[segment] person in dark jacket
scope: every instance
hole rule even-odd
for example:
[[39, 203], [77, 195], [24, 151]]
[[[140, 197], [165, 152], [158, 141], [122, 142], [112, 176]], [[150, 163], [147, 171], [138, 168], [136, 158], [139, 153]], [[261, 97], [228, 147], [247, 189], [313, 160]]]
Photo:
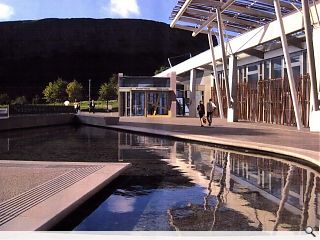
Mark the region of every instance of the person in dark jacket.
[[95, 113], [95, 105], [94, 100], [91, 100], [89, 103], [89, 114], [90, 112]]
[[204, 124], [203, 118], [205, 114], [205, 108], [203, 102], [204, 101], [200, 101], [198, 107], [197, 105], [197, 109], [200, 119], [201, 127], [203, 127], [203, 122]]

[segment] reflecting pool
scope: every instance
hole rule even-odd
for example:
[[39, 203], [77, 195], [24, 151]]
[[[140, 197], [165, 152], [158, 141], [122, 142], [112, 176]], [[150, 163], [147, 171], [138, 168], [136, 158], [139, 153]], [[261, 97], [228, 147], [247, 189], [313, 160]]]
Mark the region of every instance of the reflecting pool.
[[200, 231], [223, 230], [229, 231], [242, 230], [304, 230], [306, 226], [311, 226], [318, 230], [320, 215], [320, 173], [313, 169], [290, 160], [217, 148], [212, 146], [142, 135], [84, 126], [76, 128], [63, 126], [1, 133], [0, 140], [0, 159], [52, 161], [125, 162], [129, 162], [133, 165], [113, 184], [111, 190], [100, 193], [98, 198], [87, 203], [55, 230], [93, 230], [98, 231], [159, 230], [163, 231], [186, 230]]

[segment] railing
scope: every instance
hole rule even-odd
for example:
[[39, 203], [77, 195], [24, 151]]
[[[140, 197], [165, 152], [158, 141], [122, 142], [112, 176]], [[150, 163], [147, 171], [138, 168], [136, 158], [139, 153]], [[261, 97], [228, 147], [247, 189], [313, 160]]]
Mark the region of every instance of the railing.
[[[251, 121], [295, 126], [296, 122], [289, 84], [288, 79], [278, 78], [274, 79], [260, 80], [255, 84], [242, 83], [238, 84], [237, 95], [237, 101], [238, 119]], [[310, 80], [308, 75], [304, 76], [301, 76], [295, 79], [296, 83], [296, 87], [299, 104], [301, 107], [302, 122], [305, 127], [309, 127], [310, 90]], [[224, 88], [222, 92], [223, 105], [226, 113], [226, 101]], [[212, 95], [215, 100], [216, 98], [216, 92], [215, 88], [212, 88]]]
[[66, 106], [46, 105], [37, 105], [25, 104], [23, 105], [15, 104], [13, 105], [9, 105], [10, 113], [10, 115], [32, 114], [42, 114], [61, 113], [74, 113], [75, 111], [73, 106]]

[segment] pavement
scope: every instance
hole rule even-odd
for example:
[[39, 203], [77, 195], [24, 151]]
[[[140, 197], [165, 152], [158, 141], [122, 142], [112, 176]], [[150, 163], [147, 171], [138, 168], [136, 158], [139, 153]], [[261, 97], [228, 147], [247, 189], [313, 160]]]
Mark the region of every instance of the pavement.
[[113, 128], [145, 133], [168, 136], [180, 139], [197, 141], [231, 147], [248, 149], [275, 154], [279, 154], [295, 158], [303, 163], [320, 166], [320, 133], [314, 132], [310, 132], [307, 127], [299, 131], [294, 126], [286, 126], [271, 124], [258, 123], [243, 121], [228, 123], [225, 119], [213, 118], [213, 126], [200, 127], [200, 122], [198, 118], [179, 117], [175, 118], [153, 117], [148, 118], [142, 117], [121, 117], [119, 125], [109, 126]]
[[111, 182], [131, 165], [127, 163], [104, 163], [62, 162], [43, 162], [17, 161], [1, 160], [0, 165], [0, 231], [21, 231], [48, 230], [60, 221], [96, 193]]

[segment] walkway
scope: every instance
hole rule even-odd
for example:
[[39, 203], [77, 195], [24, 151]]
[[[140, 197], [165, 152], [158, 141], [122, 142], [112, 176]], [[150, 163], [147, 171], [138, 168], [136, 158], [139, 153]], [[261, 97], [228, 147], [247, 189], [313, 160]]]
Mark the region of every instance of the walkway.
[[9, 161], [1, 160], [0, 165], [0, 231], [21, 231], [48, 230], [57, 223], [118, 176], [131, 165], [127, 163], [94, 163], [60, 162], [41, 162], [19, 161]]
[[174, 118], [167, 118], [121, 117], [119, 126], [111, 126], [120, 129], [135, 131], [154, 134], [165, 135], [185, 139], [225, 145], [265, 151], [273, 153], [282, 154], [306, 160], [320, 166], [320, 133], [312, 133], [307, 129], [299, 131], [294, 127], [276, 125], [259, 123], [241, 122], [231, 123], [227, 123], [225, 119], [219, 119], [215, 118], [213, 126], [200, 127], [199, 119], [182, 117]]

